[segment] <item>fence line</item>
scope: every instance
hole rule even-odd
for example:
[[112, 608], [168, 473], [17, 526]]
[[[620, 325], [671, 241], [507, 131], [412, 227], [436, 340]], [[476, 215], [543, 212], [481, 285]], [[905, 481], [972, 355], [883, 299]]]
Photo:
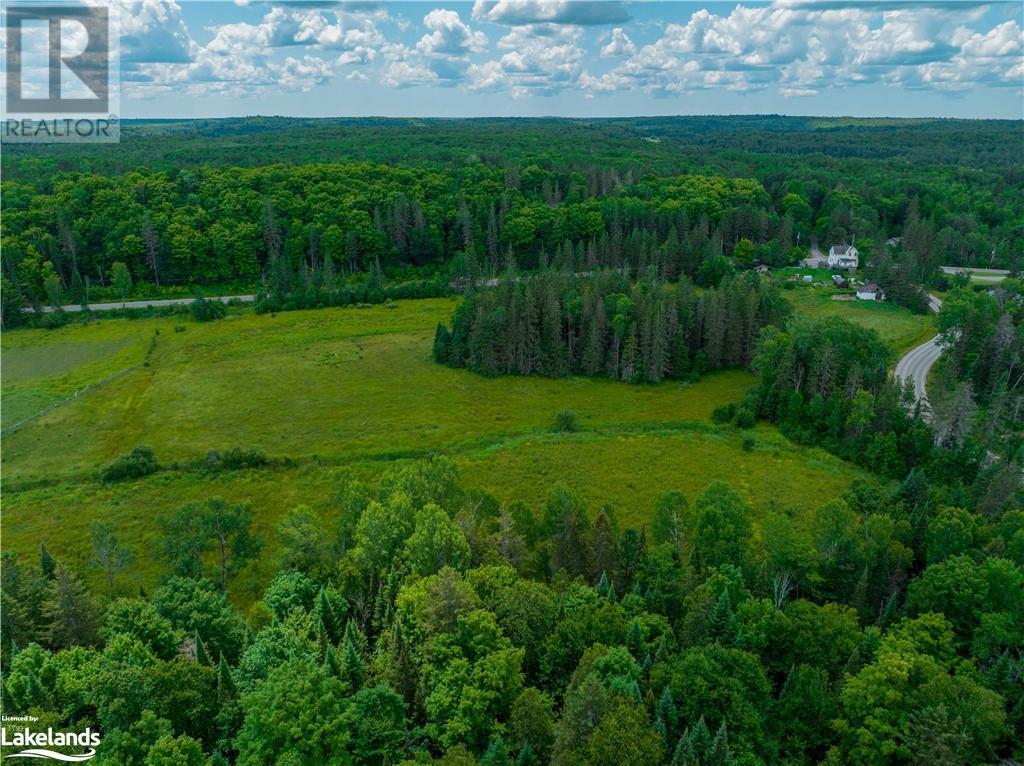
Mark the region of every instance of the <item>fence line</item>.
[[142, 361], [125, 368], [101, 380], [90, 384], [74, 392], [65, 398], [44, 407], [41, 411], [29, 416], [1, 431], [0, 436], [5, 436], [15, 432], [27, 423], [36, 419], [52, 411], [74, 399], [124, 376], [130, 372], [145, 365], [149, 360], [156, 346], [156, 341], [160, 331], [156, 331], [151, 339], [150, 344]]

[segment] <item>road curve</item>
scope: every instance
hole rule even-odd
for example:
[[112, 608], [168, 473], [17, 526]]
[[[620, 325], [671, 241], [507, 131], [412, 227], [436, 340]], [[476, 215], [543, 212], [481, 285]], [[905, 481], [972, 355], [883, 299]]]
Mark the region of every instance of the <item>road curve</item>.
[[[160, 307], [190, 304], [196, 300], [193, 296], [188, 298], [138, 300], [134, 301], [95, 303], [88, 304], [88, 309], [95, 311], [102, 311], [123, 309], [138, 309], [152, 307]], [[232, 296], [221, 296], [208, 298], [207, 300], [216, 300], [225, 303], [235, 300], [246, 303], [255, 301], [256, 295], [236, 295]], [[61, 310], [68, 312], [79, 312], [84, 309], [81, 305], [74, 304], [61, 306]], [[47, 306], [41, 309], [45, 314], [54, 311], [53, 307]]]
[[[941, 354], [942, 349], [939, 343], [941, 336], [937, 335], [926, 342], [910, 350], [899, 360], [895, 368], [894, 377], [900, 381], [913, 380], [916, 400], [927, 406], [926, 386], [928, 375], [932, 366]], [[936, 313], [942, 308], [942, 301], [933, 295], [929, 295], [929, 307]]]

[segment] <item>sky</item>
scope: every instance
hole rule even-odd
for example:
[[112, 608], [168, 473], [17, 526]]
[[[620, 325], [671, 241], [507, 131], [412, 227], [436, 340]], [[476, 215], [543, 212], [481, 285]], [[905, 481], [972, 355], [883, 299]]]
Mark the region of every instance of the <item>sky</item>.
[[390, 3], [358, 0], [297, 2], [166, 0], [122, 0], [121, 45], [122, 117], [211, 117], [271, 114], [302, 116], [601, 116], [769, 113], [842, 116], [1024, 117], [1024, 0], [1000, 2], [778, 0], [764, 3], [638, 2], [550, 0]]

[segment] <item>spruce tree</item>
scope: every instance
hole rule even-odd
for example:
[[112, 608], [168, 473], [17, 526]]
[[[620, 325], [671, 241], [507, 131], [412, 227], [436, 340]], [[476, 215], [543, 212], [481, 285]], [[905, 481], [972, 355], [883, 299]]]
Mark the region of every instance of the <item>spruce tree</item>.
[[341, 677], [348, 682], [351, 690], [355, 691], [361, 688], [365, 679], [365, 671], [363, 659], [354, 639], [348, 638], [345, 642], [340, 663]]
[[195, 659], [199, 664], [208, 665], [212, 665], [212, 660], [207, 649], [197, 630], [193, 636], [194, 643]]
[[55, 560], [46, 547], [44, 543], [40, 543], [40, 573], [45, 580], [51, 580], [54, 578], [57, 565]]
[[675, 737], [678, 724], [678, 710], [675, 704], [670, 686], [665, 686], [657, 705], [656, 712], [658, 720], [662, 721], [664, 728], [665, 739], [667, 747], [671, 747]]
[[512, 766], [506, 745], [500, 735], [496, 735], [491, 741], [487, 749], [481, 758], [480, 762], [480, 766]]
[[45, 623], [45, 632], [48, 644], [55, 648], [63, 648], [75, 645], [89, 645], [95, 642], [100, 618], [100, 610], [92, 595], [80, 577], [62, 564], [58, 566], [46, 589], [46, 594], [42, 606], [42, 616]]

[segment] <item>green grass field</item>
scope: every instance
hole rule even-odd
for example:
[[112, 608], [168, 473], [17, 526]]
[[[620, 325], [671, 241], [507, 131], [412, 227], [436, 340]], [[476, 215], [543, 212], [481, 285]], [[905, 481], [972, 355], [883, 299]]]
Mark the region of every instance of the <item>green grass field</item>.
[[2, 427], [6, 429], [42, 411], [47, 407], [97, 382], [142, 362], [155, 328], [146, 323], [117, 320], [100, 320], [88, 325], [72, 325], [49, 331], [4, 333], [0, 342], [2, 358]]
[[817, 288], [799, 284], [795, 289], [783, 291], [783, 295], [791, 304], [798, 315], [814, 318], [823, 318], [829, 316], [840, 316], [865, 327], [876, 330], [884, 341], [890, 344], [898, 355], [927, 340], [936, 333], [932, 315], [915, 314], [907, 309], [889, 302], [876, 303], [869, 301], [837, 301], [832, 298], [838, 292], [832, 287]]
[[[94, 382], [125, 366], [138, 366], [3, 437], [4, 498], [2, 519], [5, 549], [29, 553], [43, 540], [56, 555], [84, 564], [88, 556], [88, 522], [95, 518], [109, 519], [136, 549], [136, 559], [120, 582], [126, 591], [156, 583], [163, 569], [152, 555], [156, 516], [185, 502], [216, 496], [252, 503], [257, 534], [268, 543], [264, 557], [239, 580], [235, 591], [242, 602], [253, 598], [273, 568], [275, 522], [291, 507], [309, 503], [329, 521], [336, 472], [349, 466], [371, 479], [394, 460], [446, 453], [458, 463], [466, 486], [487, 489], [503, 501], [522, 500], [538, 508], [553, 483], [565, 480], [594, 507], [611, 502], [623, 523], [643, 525], [662, 491], [677, 487], [693, 498], [713, 479], [729, 481], [759, 511], [774, 503], [810, 512], [864, 473], [819, 451], [795, 447], [770, 427], [757, 427], [753, 450], [743, 449], [743, 435], [730, 426], [716, 427], [708, 419], [716, 405], [740, 400], [755, 378], [745, 371], [718, 372], [694, 384], [629, 385], [597, 379], [488, 378], [434, 364], [429, 353], [436, 322], [449, 319], [455, 301], [441, 298], [383, 306], [259, 315], [246, 311], [210, 324], [164, 320], [113, 320], [56, 331], [20, 331], [4, 335], [3, 368], [17, 373], [3, 378], [3, 399], [47, 391], [55, 378]], [[163, 465], [202, 457], [208, 450], [240, 446], [295, 460], [296, 467], [207, 475], [171, 469], [135, 482], [104, 486], [95, 479], [99, 468], [139, 444], [151, 445]], [[566, 407], [576, 411], [582, 430], [569, 435], [549, 432], [555, 414]], [[145, 364], [138, 364], [156, 331], [157, 341]]]

